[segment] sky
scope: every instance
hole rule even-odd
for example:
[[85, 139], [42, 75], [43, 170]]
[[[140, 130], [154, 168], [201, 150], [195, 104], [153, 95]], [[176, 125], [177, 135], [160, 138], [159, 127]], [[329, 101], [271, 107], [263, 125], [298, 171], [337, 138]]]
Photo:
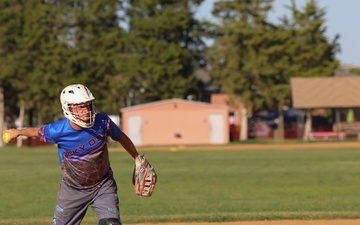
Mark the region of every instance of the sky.
[[[342, 51], [335, 56], [340, 61], [342, 65], [352, 65], [360, 68], [360, 30], [358, 27], [358, 22], [360, 22], [360, 15], [359, 11], [360, 7], [360, 0], [317, 0], [319, 7], [324, 9], [326, 13], [325, 15], [327, 31], [326, 34], [331, 42], [337, 34], [340, 35], [338, 42]], [[291, 0], [273, 0], [273, 9], [269, 17], [273, 21], [278, 22], [278, 19], [284, 15], [289, 13], [285, 6], [291, 4]], [[213, 5], [217, 0], [205, 0], [197, 11], [196, 16], [200, 18], [212, 19], [211, 13]], [[309, 0], [295, 0], [297, 7], [303, 7]]]

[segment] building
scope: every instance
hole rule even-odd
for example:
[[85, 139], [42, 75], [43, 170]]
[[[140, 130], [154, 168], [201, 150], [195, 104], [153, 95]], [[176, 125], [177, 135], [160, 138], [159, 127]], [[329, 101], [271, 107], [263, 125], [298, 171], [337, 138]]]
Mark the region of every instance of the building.
[[[328, 132], [334, 132], [336, 135], [340, 132], [345, 132], [348, 137], [360, 135], [360, 125], [359, 121], [360, 115], [359, 111], [360, 105], [360, 98], [357, 96], [360, 89], [360, 76], [347, 76], [338, 74], [338, 76], [332, 77], [292, 77], [290, 81], [293, 106], [292, 108], [304, 110], [306, 113], [306, 122], [304, 126], [303, 138], [308, 139], [309, 134], [313, 132], [323, 133], [325, 131], [324, 135], [328, 135]], [[324, 130], [323, 128], [315, 127], [312, 123], [312, 119], [315, 113], [323, 109], [332, 109], [334, 112], [334, 124], [331, 128], [331, 130]], [[354, 118], [348, 118], [343, 123], [345, 115], [349, 113], [349, 110], [353, 110], [354, 115], [351, 116]]]
[[217, 105], [201, 102], [178, 99], [169, 99], [145, 104], [128, 107], [122, 109], [122, 129], [132, 140], [136, 146], [153, 145], [177, 145], [200, 144], [224, 144], [229, 143], [228, 106]]

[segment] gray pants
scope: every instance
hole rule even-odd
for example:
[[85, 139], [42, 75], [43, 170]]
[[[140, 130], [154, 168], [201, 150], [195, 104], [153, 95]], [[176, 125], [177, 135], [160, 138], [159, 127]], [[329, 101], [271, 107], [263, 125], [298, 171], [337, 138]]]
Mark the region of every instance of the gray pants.
[[91, 191], [87, 191], [79, 190], [72, 188], [62, 182], [61, 182], [59, 190], [57, 199], [57, 203], [53, 220], [52, 225], [79, 225], [84, 217], [86, 213], [88, 206], [91, 206], [97, 215], [99, 220], [105, 218], [116, 218], [120, 220], [119, 209], [119, 202], [117, 194], [117, 188], [115, 180], [112, 177], [99, 188]]

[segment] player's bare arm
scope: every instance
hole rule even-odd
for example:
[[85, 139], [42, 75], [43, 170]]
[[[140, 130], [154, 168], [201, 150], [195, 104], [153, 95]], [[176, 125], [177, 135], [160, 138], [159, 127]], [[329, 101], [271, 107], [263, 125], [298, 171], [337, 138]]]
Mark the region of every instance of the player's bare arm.
[[133, 143], [128, 136], [124, 133], [122, 133], [122, 136], [119, 142], [130, 155], [135, 159], [139, 154], [136, 149], [136, 148]]
[[134, 164], [135, 162], [132, 179], [132, 182], [134, 186], [134, 190], [135, 194], [139, 196], [148, 197], [152, 196], [153, 191], [156, 185], [157, 179], [157, 175], [154, 169], [146, 158], [142, 155], [137, 152], [136, 148], [130, 138], [124, 133], [122, 133], [122, 136], [119, 142], [125, 149], [134, 159]]
[[16, 138], [20, 136], [34, 137], [38, 137], [39, 136], [38, 132], [40, 128], [25, 128], [23, 129], [12, 129], [4, 130], [3, 133], [7, 132], [11, 133], [10, 134], [11, 139]]

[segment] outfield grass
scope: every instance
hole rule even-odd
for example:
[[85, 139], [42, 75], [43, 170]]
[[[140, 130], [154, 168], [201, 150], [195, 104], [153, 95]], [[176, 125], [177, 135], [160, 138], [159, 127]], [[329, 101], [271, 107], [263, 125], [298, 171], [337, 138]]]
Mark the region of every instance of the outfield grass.
[[[224, 221], [238, 220], [313, 219], [360, 218], [360, 149], [305, 149], [299, 150], [279, 151], [275, 150], [237, 151], [202, 151], [170, 152], [156, 151], [146, 152], [146, 156], [154, 166], [158, 175], [158, 184], [151, 198], [134, 197], [131, 181], [133, 162], [129, 155], [123, 151], [110, 153], [112, 166], [119, 188], [120, 206], [123, 223], [153, 222]], [[0, 224], [35, 225], [50, 224], [54, 210], [60, 177], [60, 170], [56, 150], [52, 147], [24, 148], [19, 149], [11, 145], [0, 149]], [[83, 224], [97, 224], [95, 215], [90, 208]]]

